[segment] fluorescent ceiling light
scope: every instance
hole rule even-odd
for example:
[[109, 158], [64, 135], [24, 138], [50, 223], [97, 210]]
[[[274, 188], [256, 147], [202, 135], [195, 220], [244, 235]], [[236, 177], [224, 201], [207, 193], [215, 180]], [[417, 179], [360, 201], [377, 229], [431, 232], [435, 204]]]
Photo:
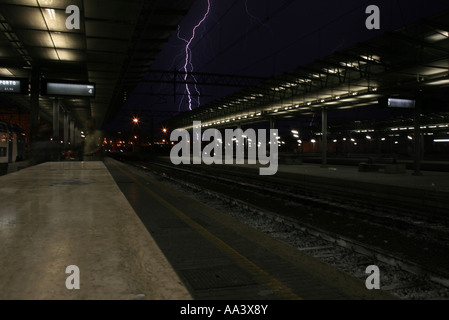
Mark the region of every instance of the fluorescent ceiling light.
[[360, 57], [363, 59], [370, 61], [380, 61], [380, 56], [374, 55], [369, 56], [361, 55]]
[[45, 11], [46, 11], [48, 16], [49, 16], [50, 20], [55, 21], [56, 19], [56, 14], [55, 10], [50, 8], [46, 8]]
[[5, 76], [15, 76], [8, 70], [10, 69], [4, 68], [0, 68], [0, 75]]
[[447, 39], [449, 37], [449, 33], [448, 31], [438, 30], [437, 32], [433, 34], [426, 37], [426, 40], [430, 42], [436, 42]]
[[49, 6], [53, 5], [54, 0], [39, 0], [39, 4], [42, 6]]
[[449, 79], [445, 79], [447, 80], [441, 80], [427, 83], [427, 85], [431, 85], [435, 86], [442, 85], [448, 85], [449, 83]]

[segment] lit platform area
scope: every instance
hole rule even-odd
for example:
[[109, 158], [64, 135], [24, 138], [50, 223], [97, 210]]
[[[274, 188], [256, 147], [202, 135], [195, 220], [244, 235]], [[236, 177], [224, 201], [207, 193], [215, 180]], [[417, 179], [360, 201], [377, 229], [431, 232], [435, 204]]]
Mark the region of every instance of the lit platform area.
[[302, 165], [279, 165], [278, 172], [300, 174], [302, 178], [307, 179], [312, 176], [319, 178], [345, 180], [353, 182], [375, 184], [385, 186], [390, 186], [411, 189], [415, 189], [439, 191], [449, 192], [449, 172], [426, 171], [422, 171], [420, 176], [413, 175], [413, 170], [406, 170], [402, 173], [368, 172], [360, 172], [358, 168], [354, 166], [336, 165], [330, 165], [323, 167], [317, 164], [304, 164]]
[[[127, 300], [140, 299], [163, 300], [191, 299], [190, 295], [115, 183], [110, 174], [102, 162], [50, 162], [31, 167], [0, 177], [0, 300], [17, 299], [85, 299], [93, 300], [114, 299]], [[76, 284], [74, 271], [66, 273], [66, 268], [73, 265], [78, 267], [80, 289], [68, 289], [65, 283]]]
[[[449, 208], [449, 172], [433, 171], [421, 171], [419, 175], [414, 175], [414, 170], [406, 170], [400, 173], [386, 173], [385, 171], [365, 172], [361, 172], [357, 166], [337, 165], [330, 164], [324, 167], [318, 164], [307, 163], [299, 165], [291, 165], [279, 164], [277, 174], [268, 178], [278, 179], [282, 179], [296, 183], [309, 183], [323, 186], [323, 193], [326, 188], [337, 188], [345, 191], [349, 194], [364, 196], [376, 197], [380, 199], [391, 201], [400, 201], [404, 203], [426, 206], [441, 213], [445, 213]], [[232, 169], [251, 172], [255, 175], [258, 175], [259, 169], [259, 165], [245, 165], [237, 165], [215, 166], [215, 168], [220, 167], [225, 167]]]
[[[387, 172], [383, 169], [375, 171], [361, 171], [359, 166], [353, 165], [347, 165], [329, 164], [325, 166], [314, 163], [292, 164], [285, 164], [279, 163], [276, 174], [272, 176], [265, 176], [265, 178], [278, 177], [286, 178], [298, 181], [324, 183], [327, 185], [347, 186], [353, 189], [363, 187], [372, 191], [376, 190], [384, 192], [388, 189], [390, 191], [394, 189], [403, 194], [407, 194], [414, 191], [418, 192], [439, 193], [449, 193], [449, 171], [437, 171], [421, 170], [419, 175], [414, 175], [414, 171], [409, 169], [396, 172]], [[220, 169], [224, 168], [249, 169], [253, 171], [256, 175], [259, 175], [259, 164], [203, 165], [203, 168], [215, 168]], [[171, 162], [170, 158], [165, 156], [156, 158], [167, 163]], [[445, 166], [449, 164], [448, 162], [435, 162], [435, 166]], [[186, 169], [198, 167], [198, 165], [184, 165]], [[426, 162], [426, 166], [431, 166], [433, 162]], [[357, 188], [354, 187], [356, 183]]]

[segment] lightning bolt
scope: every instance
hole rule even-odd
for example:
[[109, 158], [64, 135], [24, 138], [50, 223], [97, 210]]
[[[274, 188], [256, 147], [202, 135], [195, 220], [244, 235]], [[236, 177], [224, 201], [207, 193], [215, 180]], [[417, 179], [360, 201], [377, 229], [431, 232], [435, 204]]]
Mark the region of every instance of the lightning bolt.
[[[185, 42], [185, 50], [184, 48], [185, 60], [183, 68], [185, 73], [184, 78], [185, 83], [186, 81], [185, 87], [185, 91], [187, 95], [188, 99], [188, 107], [190, 111], [194, 108], [192, 106], [193, 102], [192, 95], [192, 91], [188, 83], [187, 84], [188, 73], [194, 71], [194, 67], [192, 61], [192, 54], [191, 45], [195, 38], [197, 29], [205, 22], [209, 15], [211, 7], [211, 0], [207, 0], [207, 9], [202, 18], [193, 28], [191, 37], [189, 39], [183, 38], [180, 34], [180, 26], [178, 26], [178, 31], [177, 38]], [[200, 93], [198, 89], [196, 84], [194, 84], [194, 89], [198, 95], [197, 104], [200, 105]], [[195, 83], [197, 82], [196, 78], [192, 74], [192, 77]]]
[[[185, 54], [186, 59], [186, 63], [182, 69], [180, 70], [184, 70], [186, 74], [185, 75], [184, 79], [186, 82], [188, 75], [186, 70], [190, 70], [192, 73], [194, 69], [194, 67], [192, 61], [192, 52], [190, 48], [189, 40], [185, 39], [180, 36], [180, 26], [178, 26], [178, 32], [177, 36], [178, 38], [186, 43], [186, 49], [188, 46], [188, 54], [189, 55]], [[192, 106], [193, 100], [191, 96], [190, 89], [187, 83], [184, 85], [186, 86], [186, 90], [185, 91], [189, 98], [189, 109], [192, 110]], [[196, 84], [197, 80], [193, 74], [189, 75], [192, 77], [194, 82], [195, 82], [194, 87], [197, 94], [197, 103], [199, 106], [200, 102], [200, 93], [198, 89]], [[184, 96], [180, 101], [179, 110], [181, 110], [181, 106], [184, 100]], [[180, 54], [180, 55], [184, 54], [184, 52]]]

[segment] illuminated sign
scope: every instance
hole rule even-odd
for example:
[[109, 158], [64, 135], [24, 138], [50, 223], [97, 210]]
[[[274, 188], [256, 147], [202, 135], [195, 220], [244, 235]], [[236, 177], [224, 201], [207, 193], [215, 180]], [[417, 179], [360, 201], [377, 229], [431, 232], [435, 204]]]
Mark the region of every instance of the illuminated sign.
[[380, 107], [385, 108], [390, 108], [407, 109], [411, 109], [415, 108], [416, 101], [413, 99], [403, 97], [399, 98], [390, 98], [384, 97], [386, 98], [379, 98], [378, 101]]
[[88, 97], [92, 98], [95, 97], [95, 88], [96, 90], [95, 84], [91, 83], [72, 83], [58, 82], [48, 81], [43, 83], [42, 90], [42, 95], [57, 96], [84, 97]]
[[389, 98], [388, 101], [388, 107], [395, 108], [414, 108], [415, 106], [415, 100], [407, 99]]
[[15, 78], [17, 79], [5, 78], [0, 78], [0, 93], [10, 93], [27, 94], [28, 92], [28, 81], [25, 79], [21, 79]]

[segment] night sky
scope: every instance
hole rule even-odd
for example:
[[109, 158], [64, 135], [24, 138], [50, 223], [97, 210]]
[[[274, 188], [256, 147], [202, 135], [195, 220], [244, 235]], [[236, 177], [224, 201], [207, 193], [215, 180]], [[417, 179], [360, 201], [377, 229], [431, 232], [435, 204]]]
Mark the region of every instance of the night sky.
[[[202, 24], [196, 29], [196, 35], [190, 46], [191, 62], [195, 72], [269, 77], [276, 76], [300, 66], [375, 37], [387, 31], [398, 29], [419, 19], [432, 15], [449, 8], [449, 0], [432, 0], [418, 1], [396, 0], [373, 1], [351, 0], [318, 0], [314, 1], [284, 0], [210, 0], [211, 4], [209, 14]], [[180, 84], [177, 89], [178, 96], [175, 103], [173, 96], [156, 96], [173, 94], [173, 86], [146, 83], [138, 86], [118, 115], [115, 122], [106, 126], [107, 130], [116, 130], [128, 125], [125, 121], [133, 115], [141, 116], [145, 127], [144, 110], [165, 110], [185, 112], [189, 109], [188, 98], [182, 95], [186, 87]], [[179, 39], [176, 31], [151, 68], [155, 70], [183, 70], [185, 62], [185, 41]], [[208, 7], [208, 0], [196, 0], [188, 15], [184, 18], [179, 27], [179, 36], [185, 39], [191, 39], [193, 27], [204, 17]], [[200, 101], [202, 105], [240, 89], [209, 86], [199, 86], [198, 89], [203, 96]], [[378, 5], [381, 13], [381, 30], [369, 30], [364, 26], [368, 15], [364, 11], [368, 5]], [[198, 107], [198, 101], [194, 98], [192, 102], [192, 108]], [[155, 120], [162, 121], [163, 117]]]

